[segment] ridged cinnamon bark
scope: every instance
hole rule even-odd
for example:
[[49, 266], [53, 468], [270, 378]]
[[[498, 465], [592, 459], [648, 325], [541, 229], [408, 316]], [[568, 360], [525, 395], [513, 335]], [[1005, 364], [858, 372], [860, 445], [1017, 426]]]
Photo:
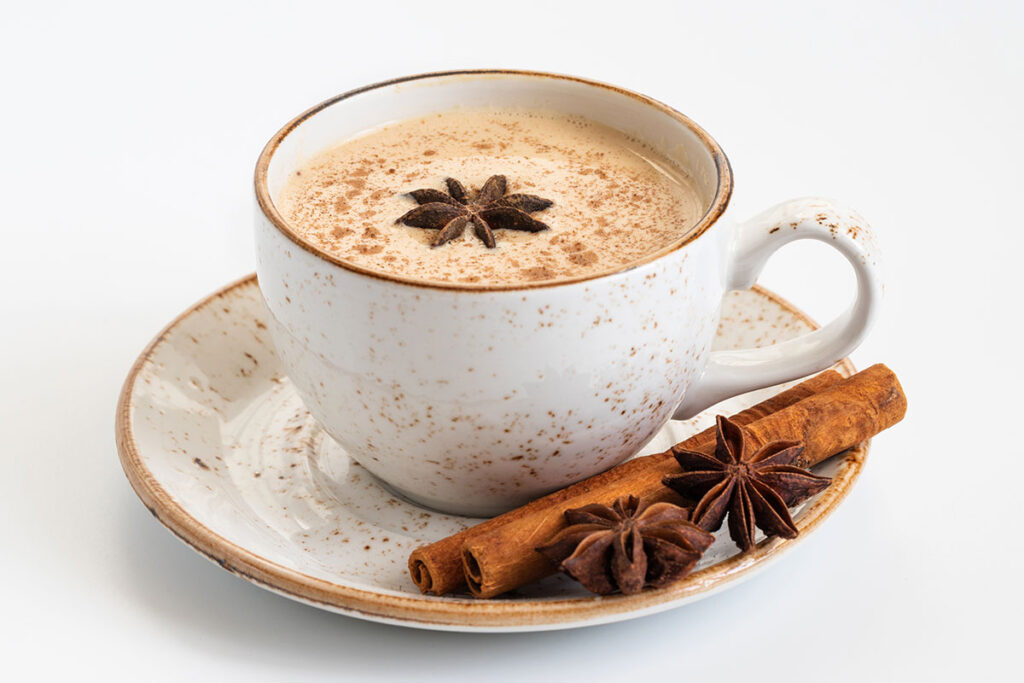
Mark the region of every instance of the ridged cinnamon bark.
[[[664, 474], [675, 471], [674, 455], [670, 451], [637, 458], [441, 540], [414, 550], [409, 559], [409, 571], [414, 582], [423, 593], [446, 594], [464, 588], [466, 583], [462, 555], [463, 545], [496, 529], [508, 529], [510, 524], [517, 524], [517, 529], [534, 524], [539, 546], [562, 527], [564, 510], [597, 501], [613, 500], [622, 494], [646, 495], [645, 499], [651, 501], [658, 497], [672, 497], [674, 493], [660, 484]], [[843, 377], [830, 369], [731, 417], [742, 425], [747, 425], [838, 383]], [[716, 430], [712, 427], [683, 442], [682, 447], [693, 449], [714, 442]], [[551, 573], [551, 567], [538, 554], [533, 573]], [[531, 544], [525, 554], [534, 555]]]
[[[533, 549], [548, 542], [565, 524], [563, 510], [591, 503], [610, 504], [617, 496], [632, 493], [650, 502], [666, 492], [660, 481], [663, 475], [680, 471], [670, 451], [654, 456], [628, 474], [619, 476], [613, 474], [631, 463], [594, 478], [612, 474], [613, 482], [606, 486], [587, 485], [572, 492], [579, 484], [564, 490], [557, 503], [524, 506], [492, 520], [485, 533], [472, 534], [463, 543], [463, 559], [467, 583], [474, 596], [485, 598], [495, 596], [554, 573], [555, 567]], [[754, 449], [777, 440], [804, 442], [804, 451], [797, 464], [808, 467], [856, 445], [900, 421], [906, 412], [906, 398], [896, 377], [886, 366], [878, 364], [748, 424], [746, 428]], [[705, 437], [703, 433], [676, 446], [710, 454], [715, 449], [714, 436]]]

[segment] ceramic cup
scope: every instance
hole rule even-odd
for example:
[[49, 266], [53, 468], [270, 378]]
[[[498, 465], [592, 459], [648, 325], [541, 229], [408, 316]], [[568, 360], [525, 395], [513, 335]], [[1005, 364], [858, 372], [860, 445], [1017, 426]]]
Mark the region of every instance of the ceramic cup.
[[[637, 452], [670, 418], [687, 418], [725, 398], [820, 371], [847, 355], [862, 339], [878, 309], [883, 285], [867, 224], [855, 213], [823, 199], [790, 200], [744, 222], [732, 221], [726, 211], [733, 185], [730, 165], [717, 143], [691, 120], [660, 102], [616, 87], [572, 77], [530, 72], [465, 71], [414, 76], [365, 87], [328, 100], [291, 121], [268, 142], [256, 166], [258, 276], [278, 354], [310, 412], [353, 459], [400, 493], [430, 508], [473, 516], [490, 516], [609, 468]], [[471, 106], [533, 107], [581, 115], [644, 140], [687, 171], [696, 185], [706, 209], [698, 225], [682, 239], [617, 272], [545, 285], [432, 284], [371, 271], [336, 259], [304, 240], [283, 218], [273, 203], [290, 173], [317, 152], [386, 122]], [[797, 239], [818, 239], [838, 249], [850, 262], [859, 282], [856, 301], [844, 314], [821, 329], [794, 340], [761, 349], [711, 352], [724, 293], [751, 287], [767, 258], [780, 247]]]

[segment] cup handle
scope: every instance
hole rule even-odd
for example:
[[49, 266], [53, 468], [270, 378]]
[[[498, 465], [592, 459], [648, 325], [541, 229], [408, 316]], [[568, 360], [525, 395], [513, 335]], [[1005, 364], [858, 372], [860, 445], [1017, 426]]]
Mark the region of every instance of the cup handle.
[[843, 358], [859, 345], [876, 317], [884, 288], [879, 255], [868, 225], [857, 213], [824, 199], [806, 198], [786, 202], [764, 212], [736, 227], [727, 260], [726, 290], [747, 289], [753, 285], [769, 257], [782, 246], [796, 240], [815, 239], [831, 245], [844, 255], [854, 269], [857, 279], [857, 298], [850, 308], [823, 328], [789, 341], [762, 348], [712, 352], [703, 374], [689, 389], [674, 415], [674, 419], [687, 419], [719, 401], [741, 393], [791, 380], [826, 369]]

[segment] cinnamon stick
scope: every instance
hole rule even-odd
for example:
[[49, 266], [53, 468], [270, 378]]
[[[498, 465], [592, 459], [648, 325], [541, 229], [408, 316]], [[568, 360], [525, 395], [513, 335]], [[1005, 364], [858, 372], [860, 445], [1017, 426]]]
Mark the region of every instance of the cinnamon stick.
[[[409, 558], [409, 571], [414, 582], [422, 592], [440, 595], [457, 591], [466, 584], [461, 550], [465, 544], [496, 529], [525, 528], [525, 524], [537, 524], [537, 537], [542, 541], [561, 528], [564, 510], [598, 500], [611, 500], [629, 493], [675, 495], [661, 484], [661, 477], [674, 470], [675, 463], [671, 450], [634, 459], [607, 471], [558, 491], [434, 543], [416, 548]], [[741, 425], [747, 425], [841, 381], [843, 377], [833, 370], [828, 370], [731, 417]], [[711, 427], [683, 442], [685, 447], [693, 449], [715, 441], [715, 428]], [[539, 561], [534, 571], [550, 570], [538, 554]], [[526, 552], [533, 556], [532, 546]]]
[[[553, 573], [556, 568], [533, 549], [546, 542], [565, 525], [563, 510], [591, 503], [609, 504], [618, 494], [631, 493], [649, 501], [662, 493], [661, 475], [680, 471], [669, 450], [667, 458], [653, 459], [650, 465], [631, 475], [615, 479], [615, 485], [604, 487], [584, 487], [559, 499], [559, 503], [524, 507], [501, 516], [484, 533], [471, 535], [463, 544], [463, 559], [467, 583], [474, 597], [493, 597]], [[858, 444], [901, 420], [906, 412], [906, 398], [895, 375], [885, 365], [875, 365], [832, 386], [750, 423], [746, 428], [754, 448], [776, 440], [804, 441], [804, 449], [799, 465], [808, 467]], [[711, 453], [715, 447], [713, 436], [710, 440], [699, 436], [678, 445], [683, 448]]]

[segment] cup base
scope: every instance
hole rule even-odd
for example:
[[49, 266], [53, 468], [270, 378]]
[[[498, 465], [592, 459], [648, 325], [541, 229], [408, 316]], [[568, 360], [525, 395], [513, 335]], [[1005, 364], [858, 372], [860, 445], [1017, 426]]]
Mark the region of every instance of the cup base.
[[397, 497], [409, 503], [426, 509], [430, 511], [450, 515], [483, 519], [494, 517], [529, 502], [529, 500], [524, 500], [520, 503], [513, 503], [506, 505], [483, 506], [449, 501], [444, 501], [411, 493], [382, 479], [371, 473], [376, 483]]

